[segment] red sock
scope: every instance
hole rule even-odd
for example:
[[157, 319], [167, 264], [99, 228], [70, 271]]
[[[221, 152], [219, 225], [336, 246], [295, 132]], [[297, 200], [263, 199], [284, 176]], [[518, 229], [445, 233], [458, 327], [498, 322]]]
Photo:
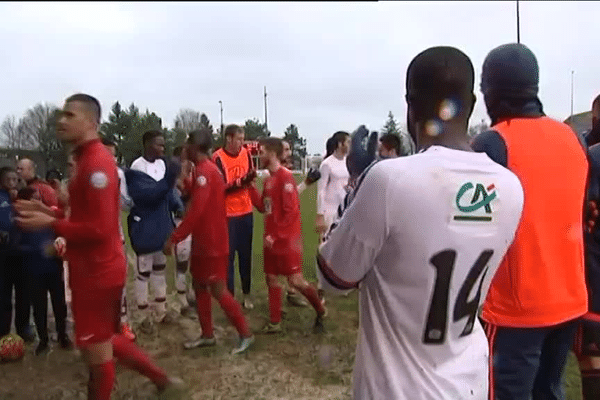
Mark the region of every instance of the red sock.
[[316, 311], [319, 315], [325, 312], [325, 309], [321, 301], [318, 296], [318, 291], [311, 285], [309, 284], [304, 287], [299, 289], [301, 292], [311, 304]]
[[270, 286], [268, 289], [268, 298], [269, 302], [270, 322], [277, 325], [281, 320], [281, 314], [282, 294], [282, 290], [280, 286]]
[[89, 365], [90, 376], [88, 384], [88, 400], [110, 400], [115, 378], [115, 368], [114, 361], [110, 359], [110, 361], [100, 364]]
[[202, 337], [207, 338], [212, 338], [214, 335], [213, 329], [212, 312], [211, 293], [207, 290], [203, 289], [201, 290], [196, 290], [197, 309], [199, 320], [202, 330]]
[[248, 326], [247, 322], [240, 305], [234, 298], [228, 290], [223, 290], [219, 300], [218, 300], [220, 305], [226, 314], [230, 321], [236, 328], [240, 336], [244, 338], [252, 336]]
[[147, 354], [142, 351], [138, 346], [129, 340], [123, 335], [119, 334], [112, 337], [113, 354], [121, 364], [130, 369], [134, 370], [147, 377], [157, 386], [160, 388], [168, 383], [168, 377], [165, 371], [156, 365], [154, 363]]

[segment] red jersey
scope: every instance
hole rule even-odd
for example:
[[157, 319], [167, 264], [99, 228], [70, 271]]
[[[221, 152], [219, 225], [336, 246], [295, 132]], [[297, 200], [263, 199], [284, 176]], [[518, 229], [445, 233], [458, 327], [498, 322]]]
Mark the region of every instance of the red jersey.
[[57, 219], [53, 225], [56, 234], [65, 238], [68, 244], [65, 258], [69, 263], [70, 287], [75, 291], [114, 287], [124, 285], [126, 276], [126, 262], [119, 230], [120, 210], [120, 196], [117, 168], [112, 156], [98, 138], [83, 144], [74, 151], [76, 170], [69, 183], [70, 219]]
[[228, 256], [229, 252], [228, 223], [226, 214], [225, 197], [225, 182], [223, 176], [217, 167], [211, 160], [208, 159], [197, 163], [194, 174], [196, 178], [193, 183], [191, 198], [186, 215], [181, 223], [172, 233], [171, 240], [175, 245], [191, 234], [192, 238], [192, 246], [191, 255], [198, 257], [211, 257]]
[[59, 206], [58, 199], [55, 190], [47, 183], [42, 181], [37, 178], [35, 178], [27, 184], [39, 192], [42, 203], [49, 207], [55, 207]]
[[250, 192], [253, 204], [259, 211], [265, 214], [265, 222], [264, 237], [271, 236], [274, 241], [271, 251], [276, 254], [283, 254], [292, 251], [302, 251], [301, 230], [301, 219], [299, 198], [295, 179], [290, 171], [284, 167], [280, 167], [277, 171], [265, 180], [262, 196], [259, 194], [254, 186], [250, 186]]

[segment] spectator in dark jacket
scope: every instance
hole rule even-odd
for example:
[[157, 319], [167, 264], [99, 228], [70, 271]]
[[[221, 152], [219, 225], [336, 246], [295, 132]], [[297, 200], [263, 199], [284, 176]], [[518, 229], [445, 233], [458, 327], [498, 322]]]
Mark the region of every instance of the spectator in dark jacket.
[[[27, 269], [28, 280], [33, 308], [34, 318], [39, 339], [39, 343], [35, 351], [36, 356], [48, 349], [47, 309], [49, 292], [55, 319], [60, 347], [66, 349], [71, 348], [71, 342], [66, 332], [67, 308], [65, 298], [65, 287], [63, 277], [62, 261], [56, 257], [54, 246], [55, 234], [50, 228], [39, 231], [31, 232], [23, 231], [20, 236], [18, 248], [23, 258], [23, 264]], [[17, 198], [25, 200], [40, 199], [40, 195], [35, 188], [30, 186], [19, 190]]]
[[16, 191], [18, 180], [17, 172], [9, 167], [0, 168], [0, 337], [10, 333], [13, 314], [12, 292], [15, 288], [15, 325], [17, 334], [27, 342], [32, 342], [36, 339], [29, 325], [30, 311], [30, 301], [27, 289], [26, 276], [22, 268], [21, 257], [15, 245], [19, 233], [13, 223], [13, 216], [12, 203], [16, 198]]

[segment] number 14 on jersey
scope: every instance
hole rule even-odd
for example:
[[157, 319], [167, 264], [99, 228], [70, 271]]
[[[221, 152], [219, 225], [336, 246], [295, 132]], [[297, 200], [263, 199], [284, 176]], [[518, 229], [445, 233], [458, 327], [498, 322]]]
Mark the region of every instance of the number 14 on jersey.
[[[450, 286], [457, 254], [455, 250], [444, 250], [434, 255], [430, 260], [431, 265], [436, 269], [436, 277], [423, 338], [424, 344], [444, 344], [448, 328], [448, 310]], [[462, 285], [454, 303], [453, 322], [455, 323], [468, 316], [467, 322], [460, 336], [462, 337], [472, 333], [477, 316], [483, 283], [488, 270], [488, 263], [493, 254], [493, 250], [489, 249], [482, 252], [470, 270]], [[479, 279], [479, 286], [474, 298], [468, 302], [468, 296]]]

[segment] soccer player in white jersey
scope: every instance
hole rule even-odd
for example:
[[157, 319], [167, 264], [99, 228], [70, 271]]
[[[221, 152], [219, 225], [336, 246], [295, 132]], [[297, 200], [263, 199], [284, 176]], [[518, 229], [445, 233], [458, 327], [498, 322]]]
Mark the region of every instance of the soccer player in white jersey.
[[[347, 132], [339, 131], [332, 136], [328, 142], [328, 146], [332, 146], [334, 152], [325, 158], [321, 163], [319, 169], [321, 176], [317, 184], [317, 215], [315, 225], [316, 230], [319, 234], [319, 242], [322, 242], [325, 234], [329, 229], [335, 218], [339, 207], [342, 203], [347, 193], [349, 178], [349, 174], [346, 164], [346, 157], [348, 153], [350, 145], [350, 136]], [[317, 274], [318, 280], [317, 284], [319, 297], [323, 303], [325, 302], [321, 280], [319, 274]]]
[[319, 266], [330, 289], [359, 288], [360, 324], [353, 383], [354, 399], [434, 400], [488, 399], [488, 343], [476, 313], [485, 298], [491, 281], [517, 229], [523, 205], [523, 190], [517, 177], [485, 155], [472, 152], [468, 143], [467, 126], [475, 101], [473, 92], [474, 70], [469, 57], [453, 47], [433, 47], [419, 54], [408, 67], [407, 76], [408, 130], [420, 149], [420, 154], [376, 162], [366, 173], [356, 189], [355, 197], [320, 249]]

